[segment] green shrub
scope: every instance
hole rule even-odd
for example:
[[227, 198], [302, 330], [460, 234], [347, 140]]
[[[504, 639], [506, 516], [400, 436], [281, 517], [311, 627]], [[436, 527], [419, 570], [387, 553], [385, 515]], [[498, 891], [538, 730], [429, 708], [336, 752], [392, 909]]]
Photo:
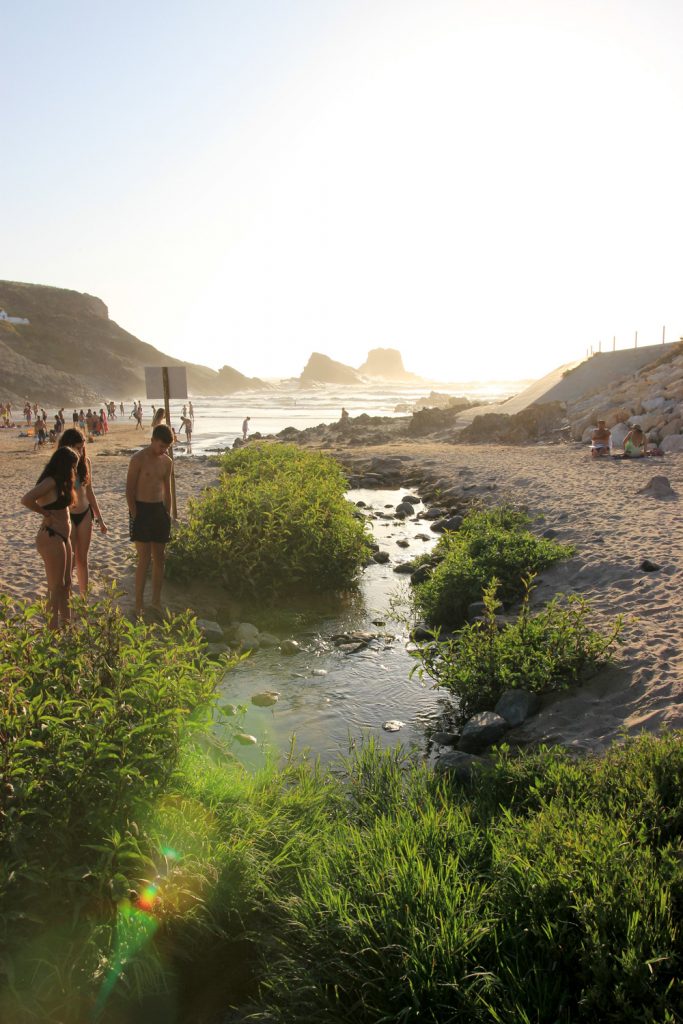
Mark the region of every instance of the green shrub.
[[352, 586], [370, 551], [363, 523], [355, 517], [353, 507], [345, 498], [346, 481], [338, 464], [322, 454], [303, 451], [293, 446], [263, 444], [222, 456], [220, 483], [189, 503], [188, 520], [175, 534], [169, 547], [168, 574], [180, 579], [200, 575], [223, 579], [235, 594], [265, 599], [306, 586], [308, 590], [342, 589]]
[[508, 602], [522, 594], [522, 577], [535, 573], [572, 554], [574, 549], [545, 538], [539, 538], [524, 528], [530, 521], [526, 515], [506, 507], [489, 510], [476, 510], [467, 515], [458, 531], [444, 534], [435, 548], [433, 558], [438, 560], [429, 578], [415, 587], [413, 596], [416, 609], [430, 625], [451, 629], [456, 628], [465, 620], [469, 604], [481, 599], [483, 590], [494, 577], [499, 581], [502, 601]]
[[529, 609], [529, 580], [520, 612], [516, 620], [499, 627], [495, 615], [500, 605], [496, 596], [498, 583], [495, 578], [484, 591], [485, 614], [482, 620], [463, 626], [453, 638], [420, 644], [414, 653], [421, 663], [421, 670], [458, 698], [457, 715], [462, 722], [478, 711], [492, 710], [504, 690], [519, 688], [541, 693], [562, 689], [581, 678], [582, 673], [610, 661], [621, 632], [622, 620], [619, 616], [605, 635], [591, 627], [591, 608], [585, 599], [573, 596], [563, 605], [554, 599], [539, 614], [531, 615]]
[[[205, 730], [215, 704], [217, 683], [230, 662], [210, 662], [194, 621], [185, 615], [152, 627], [129, 621], [107, 603], [82, 607], [74, 626], [58, 634], [42, 626], [42, 608], [2, 598], [0, 606], [0, 946], [5, 952], [0, 968], [17, 991], [30, 991], [38, 1020], [52, 1019], [42, 1004], [48, 993], [67, 992], [99, 969], [101, 953], [111, 938], [119, 901], [139, 888], [140, 879], [155, 875], [156, 865], [144, 825], [153, 802], [176, 786], [181, 748], [193, 730]], [[18, 1009], [2, 1014], [4, 989], [0, 995], [0, 1020], [19, 1020]]]

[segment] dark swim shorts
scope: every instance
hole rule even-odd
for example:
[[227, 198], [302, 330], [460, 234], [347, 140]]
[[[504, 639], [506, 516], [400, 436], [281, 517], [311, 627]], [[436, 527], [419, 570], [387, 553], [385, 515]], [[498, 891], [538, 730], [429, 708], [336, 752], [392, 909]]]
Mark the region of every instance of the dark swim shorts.
[[164, 544], [168, 542], [170, 538], [171, 519], [162, 502], [146, 502], [136, 501], [136, 517], [129, 516], [129, 526], [130, 540], [145, 543], [159, 543]]

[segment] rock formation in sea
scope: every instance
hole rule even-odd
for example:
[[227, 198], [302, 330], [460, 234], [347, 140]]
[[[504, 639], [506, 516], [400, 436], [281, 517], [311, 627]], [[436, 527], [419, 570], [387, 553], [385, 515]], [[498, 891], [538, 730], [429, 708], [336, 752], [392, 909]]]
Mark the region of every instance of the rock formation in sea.
[[338, 384], [362, 384], [362, 379], [358, 372], [351, 367], [336, 361], [323, 354], [314, 352], [310, 357], [299, 379], [303, 383], [316, 382]]
[[358, 369], [359, 373], [366, 376], [375, 377], [393, 381], [411, 383], [419, 383], [424, 379], [405, 370], [401, 354], [397, 349], [389, 348], [374, 348], [369, 351], [367, 359]]

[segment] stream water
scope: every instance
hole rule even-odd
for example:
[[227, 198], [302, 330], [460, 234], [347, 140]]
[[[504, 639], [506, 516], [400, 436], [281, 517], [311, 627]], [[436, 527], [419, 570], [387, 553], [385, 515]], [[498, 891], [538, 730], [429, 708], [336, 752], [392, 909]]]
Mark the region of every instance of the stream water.
[[[242, 730], [258, 739], [257, 745], [232, 748], [243, 762], [256, 768], [269, 755], [286, 753], [294, 739], [297, 752], [328, 762], [349, 751], [349, 746], [370, 735], [383, 745], [417, 746], [426, 749], [429, 732], [451, 705], [447, 694], [435, 690], [410, 672], [416, 663], [409, 653], [407, 626], [391, 617], [397, 599], [407, 613], [408, 576], [394, 572], [396, 565], [432, 548], [438, 535], [430, 531], [428, 519], [394, 519], [394, 510], [406, 490], [357, 490], [347, 493], [351, 502], [365, 502], [378, 517], [370, 521], [376, 541], [391, 559], [387, 564], [371, 564], [364, 570], [359, 592], [345, 597], [319, 598], [286, 610], [292, 625], [285, 635], [281, 627], [273, 631], [299, 642], [300, 650], [292, 656], [284, 655], [278, 648], [260, 649], [224, 677], [223, 701], [248, 706]], [[371, 633], [375, 638], [356, 651], [344, 650], [331, 638], [356, 631]], [[253, 706], [250, 698], [265, 691], [276, 691], [280, 698], [270, 707]], [[403, 723], [397, 732], [385, 731], [384, 724], [394, 719]]]

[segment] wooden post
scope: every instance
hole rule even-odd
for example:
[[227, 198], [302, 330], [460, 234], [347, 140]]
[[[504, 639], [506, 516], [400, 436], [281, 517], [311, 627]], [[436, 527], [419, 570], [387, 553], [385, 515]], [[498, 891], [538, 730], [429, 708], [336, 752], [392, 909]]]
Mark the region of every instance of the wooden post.
[[616, 338], [617, 337], [613, 336], [613, 353], [615, 350], [615, 346]]
[[665, 342], [665, 326], [663, 326], [662, 331], [662, 343], [664, 346]]
[[634, 347], [637, 348], [638, 342], [638, 333], [636, 330], [635, 334], [635, 338]]
[[[166, 425], [171, 429], [170, 406], [170, 394], [168, 368], [163, 366], [162, 371]], [[173, 445], [169, 446], [169, 452], [172, 462], [171, 476], [170, 480], [172, 513], [172, 519], [177, 519], [176, 489], [175, 485]]]

